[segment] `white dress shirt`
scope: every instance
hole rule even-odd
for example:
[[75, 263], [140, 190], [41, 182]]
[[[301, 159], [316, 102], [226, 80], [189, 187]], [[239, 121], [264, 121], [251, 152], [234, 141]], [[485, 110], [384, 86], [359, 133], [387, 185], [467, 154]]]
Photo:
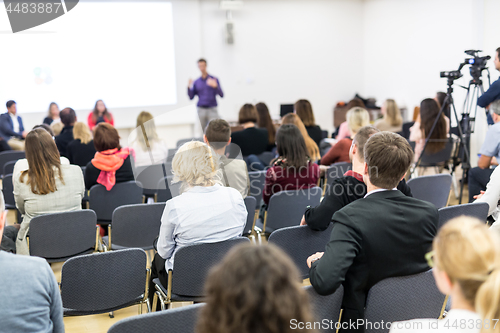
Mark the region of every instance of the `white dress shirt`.
[[[453, 309], [448, 312], [446, 317], [442, 319], [419, 319], [397, 322], [393, 322], [389, 333], [438, 333], [443, 332], [466, 333], [480, 333], [481, 320], [478, 314], [467, 310], [457, 309]], [[492, 323], [490, 319], [490, 328]]]
[[[474, 201], [475, 203], [484, 202], [488, 203], [489, 209], [488, 215], [490, 215], [497, 221], [499, 214], [498, 204], [500, 197], [500, 167], [496, 167], [490, 177], [490, 179], [486, 187], [486, 191], [482, 197]], [[497, 227], [499, 227], [498, 222], [493, 223]]]
[[[388, 191], [387, 189], [379, 188], [374, 190], [373, 190], [365, 194], [364, 198], [365, 198], [372, 194], [379, 192]], [[397, 190], [397, 188], [393, 188], [392, 190]]]
[[167, 271], [173, 269], [175, 253], [179, 248], [198, 243], [214, 243], [233, 238], [241, 235], [245, 226], [247, 217], [247, 211], [241, 194], [233, 188], [217, 185], [207, 187], [195, 186], [178, 196], [167, 201], [161, 220], [161, 224], [157, 246], [158, 254], [166, 260], [165, 267]]
[[17, 133], [21, 132], [20, 131], [19, 121], [18, 120], [17, 115], [12, 115], [14, 114], [10, 113], [9, 114], [13, 123], [13, 131]]

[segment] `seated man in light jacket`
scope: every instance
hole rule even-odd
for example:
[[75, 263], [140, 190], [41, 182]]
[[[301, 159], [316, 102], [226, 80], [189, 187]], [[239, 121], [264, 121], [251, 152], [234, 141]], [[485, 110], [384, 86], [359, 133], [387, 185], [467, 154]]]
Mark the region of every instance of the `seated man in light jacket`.
[[15, 101], [9, 100], [6, 105], [8, 112], [0, 115], [0, 134], [3, 140], [5, 140], [12, 149], [17, 150], [24, 150], [24, 139], [28, 133], [24, 129], [23, 123], [21, 117], [17, 115], [17, 106]]
[[220, 160], [223, 177], [222, 181], [225, 186], [234, 188], [240, 192], [243, 198], [247, 196], [250, 188], [248, 172], [246, 162], [242, 159], [231, 159], [226, 157], [225, 153], [225, 149], [231, 142], [231, 128], [227, 121], [220, 119], [215, 119], [210, 121], [205, 130], [204, 141], [213, 148], [216, 153], [220, 156]]

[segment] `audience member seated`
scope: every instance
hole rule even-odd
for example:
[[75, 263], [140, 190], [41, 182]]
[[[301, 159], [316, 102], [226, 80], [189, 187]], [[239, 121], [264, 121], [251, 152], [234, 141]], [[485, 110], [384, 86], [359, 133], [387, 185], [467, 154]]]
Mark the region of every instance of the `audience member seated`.
[[[159, 278], [163, 286], [167, 286], [168, 270], [175, 269], [174, 258], [177, 250], [188, 245], [200, 243], [214, 243], [230, 239], [241, 235], [247, 218], [247, 211], [241, 194], [233, 188], [221, 186], [221, 173], [215, 152], [205, 143], [194, 141], [181, 145], [173, 159], [172, 164], [174, 178], [173, 182], [181, 182], [181, 194], [167, 201], [161, 220], [161, 224], [157, 246], [157, 252], [151, 266], [151, 279]], [[150, 287], [150, 299], [152, 300], [155, 289]]]
[[329, 243], [325, 246], [325, 252], [313, 254], [306, 260], [310, 270], [310, 282], [320, 295], [333, 294], [342, 283], [344, 287], [342, 322], [355, 328], [349, 331], [363, 332], [365, 328], [356, 321], [364, 318], [364, 310], [367, 293], [374, 284], [388, 277], [411, 275], [429, 270], [425, 257], [426, 252], [430, 248], [437, 229], [438, 215], [436, 207], [430, 203], [406, 196], [395, 188], [405, 176], [413, 160], [413, 152], [407, 141], [398, 134], [387, 132], [373, 134], [367, 141], [364, 148], [365, 165], [363, 175], [367, 188], [367, 193], [363, 199], [356, 200], [335, 213], [331, 219], [334, 223]]
[[0, 115], [0, 135], [2, 136], [2, 140], [0, 142], [1, 147], [0, 151], [7, 150], [5, 143], [13, 150], [24, 150], [25, 143], [24, 139], [28, 133], [24, 129], [22, 118], [17, 114], [17, 106], [15, 101], [10, 100], [6, 103], [7, 111], [9, 112]]
[[492, 229], [499, 230], [496, 228], [500, 228], [500, 223], [495, 222], [499, 219], [500, 207], [500, 168], [496, 167], [493, 171], [491, 175], [490, 179], [486, 186], [486, 191], [480, 191], [480, 194], [474, 196], [473, 199], [477, 199], [473, 202], [476, 203], [484, 202], [488, 204], [489, 208], [488, 214], [493, 220]]
[[311, 188], [318, 185], [319, 173], [319, 166], [310, 160], [304, 140], [299, 130], [295, 125], [290, 124], [288, 125], [283, 125], [278, 129], [276, 139], [279, 158], [275, 161], [273, 166], [266, 171], [265, 184], [263, 194], [264, 203], [267, 205], [271, 196], [274, 194], [284, 190], [298, 190]]
[[54, 121], [58, 122], [60, 118], [59, 115], [60, 111], [58, 106], [55, 102], [51, 102], [49, 106], [48, 113], [47, 117], [44, 118], [43, 123], [44, 124], [46, 124], [50, 126]]
[[61, 122], [62, 122], [64, 126], [60, 134], [54, 138], [58, 149], [61, 156], [68, 157], [67, 151], [67, 147], [70, 142], [74, 140], [73, 133], [73, 129], [74, 125], [77, 120], [75, 111], [71, 108], [64, 108], [60, 113]]
[[165, 163], [168, 153], [168, 148], [165, 142], [158, 137], [153, 115], [146, 111], [142, 111], [137, 118], [136, 127], [136, 136], [135, 140], [131, 142], [130, 147], [134, 150], [135, 156], [134, 163], [135, 167], [145, 166], [157, 164]]
[[[316, 208], [307, 208], [300, 225], [307, 225], [313, 230], [326, 230], [331, 222], [331, 219], [334, 213], [354, 201], [363, 198], [366, 194], [367, 190], [366, 185], [363, 181], [364, 165], [364, 148], [367, 140], [374, 134], [380, 131], [373, 126], [366, 126], [361, 128], [354, 137], [349, 153], [352, 164], [352, 170], [347, 171], [341, 178], [340, 174], [327, 185], [324, 197], [320, 204]], [[412, 196], [411, 190], [403, 178], [398, 184], [397, 189], [407, 196]]]
[[223, 176], [221, 180], [224, 186], [231, 187], [238, 190], [241, 194], [244, 199], [248, 194], [250, 187], [247, 165], [243, 159], [229, 159], [225, 154], [225, 149], [231, 142], [231, 128], [227, 121], [220, 119], [214, 119], [209, 122], [205, 130], [205, 133], [203, 138], [205, 143], [211, 147], [219, 157], [219, 164]]
[[202, 308], [198, 318], [196, 332], [203, 333], [269, 333], [316, 332], [311, 329], [306, 329], [302, 325], [306, 323], [313, 323], [315, 319], [312, 313], [308, 296], [301, 284], [299, 274], [295, 265], [287, 255], [280, 249], [272, 244], [263, 246], [246, 244], [238, 246], [230, 251], [219, 265], [212, 269], [206, 281], [205, 288], [207, 295], [207, 304]]
[[[26, 238], [28, 234], [31, 219], [40, 215], [51, 213], [80, 210], [84, 191], [84, 183], [81, 169], [77, 166], [61, 163], [60, 157], [53, 139], [45, 129], [38, 128], [29, 132], [26, 138], [26, 157], [28, 165], [21, 160], [15, 163], [13, 174], [13, 182], [14, 196], [17, 208], [23, 217], [16, 240], [16, 253], [29, 255], [29, 250]], [[14, 226], [8, 226], [9, 234]]]
[[85, 185], [88, 190], [94, 185], [100, 184], [106, 187], [109, 192], [116, 183], [131, 181], [135, 179], [133, 173], [130, 154], [130, 150], [128, 147], [122, 148], [120, 145], [120, 138], [116, 129], [111, 125], [107, 123], [101, 123], [96, 126], [94, 132], [94, 144], [96, 151], [95, 157], [87, 164], [85, 171]]
[[470, 217], [462, 216], [447, 222], [440, 230], [433, 242], [432, 251], [426, 255], [429, 264], [432, 268], [436, 284], [441, 293], [451, 296], [451, 308], [444, 319], [417, 319], [409, 321], [392, 323], [390, 333], [407, 332], [423, 333], [428, 332], [499, 332], [499, 327], [494, 328], [500, 316], [500, 240], [497, 234], [491, 232], [483, 222]]
[[[347, 138], [351, 136], [351, 134], [348, 128], [348, 126], [347, 121], [344, 121], [337, 129], [337, 134], [332, 134], [332, 138], [334, 135], [336, 140], [339, 141], [344, 138]], [[365, 105], [362, 100], [358, 98], [355, 98], [348, 102], [348, 103], [345, 108], [346, 110], [350, 110], [355, 107], [359, 107], [365, 109]]]
[[[410, 136], [409, 141], [415, 142], [415, 149], [414, 162], [416, 163], [421, 155], [425, 145], [425, 141], [430, 132], [435, 121], [438, 116], [440, 109], [438, 104], [434, 99], [426, 98], [420, 104], [420, 112], [414, 124], [410, 129]], [[426, 148], [426, 153], [433, 154], [438, 152], [445, 148], [449, 130], [449, 119], [445, 118], [444, 114], [441, 114], [435, 128], [431, 135], [430, 140]]]
[[343, 162], [349, 162], [349, 151], [352, 143], [352, 139], [356, 134], [359, 129], [365, 126], [369, 125], [369, 116], [368, 111], [360, 107], [356, 107], [349, 110], [346, 115], [349, 132], [352, 134], [348, 138], [344, 138], [340, 140], [335, 144], [331, 148], [321, 159], [320, 164], [328, 166], [334, 163]]
[[81, 122], [74, 123], [73, 132], [73, 138], [75, 139], [68, 144], [66, 149], [68, 158], [71, 164], [77, 165], [81, 167], [85, 167], [94, 157], [96, 153], [96, 150], [92, 139], [92, 135], [88, 127], [85, 123]]
[[95, 126], [100, 123], [105, 122], [109, 124], [114, 125], [114, 120], [112, 115], [107, 109], [103, 101], [101, 100], [97, 100], [95, 106], [93, 110], [89, 115], [87, 121], [88, 119], [88, 125], [91, 131], [93, 131]]
[[268, 108], [266, 104], [261, 102], [256, 104], [255, 106], [258, 113], [258, 127], [267, 129], [268, 133], [268, 144], [267, 151], [271, 151], [275, 148], [276, 144], [275, 143], [276, 129], [271, 118]]
[[[2, 272], [0, 276], [0, 320], [2, 332], [47, 332], [64, 333], [63, 311], [60, 291], [55, 276], [46, 260], [42, 258], [23, 256], [18, 256], [0, 250], [0, 265]], [[0, 236], [2, 236], [6, 219], [6, 214], [3, 196], [0, 193]]]
[[255, 107], [251, 104], [245, 104], [240, 108], [238, 119], [239, 124], [243, 126], [243, 130], [231, 133], [232, 143], [238, 145], [244, 158], [250, 155], [258, 155], [262, 153], [267, 149], [269, 142], [267, 129], [263, 128], [257, 128], [255, 123], [258, 123], [259, 119], [258, 113]]
[[401, 115], [401, 112], [396, 103], [393, 99], [388, 99], [382, 104], [381, 111], [383, 118], [379, 119], [374, 123], [374, 127], [375, 127], [382, 131], [398, 132], [402, 132], [403, 128], [402, 129], [403, 119]]
[[302, 99], [294, 103], [294, 108], [295, 112], [299, 117], [303, 123], [306, 128], [308, 134], [314, 141], [319, 148], [320, 143], [322, 139], [322, 131], [320, 127], [315, 123], [315, 119], [311, 104], [308, 100]]
[[289, 124], [295, 125], [299, 130], [305, 142], [307, 150], [308, 155], [312, 161], [316, 162], [321, 159], [320, 152], [318, 146], [314, 141], [308, 134], [305, 126], [297, 114], [292, 113], [285, 115], [282, 119], [282, 125]]
[[495, 124], [488, 129], [484, 142], [479, 152], [480, 156], [478, 162], [478, 166], [470, 169], [468, 174], [469, 176], [468, 182], [469, 190], [469, 202], [472, 202], [474, 196], [480, 194], [480, 190], [486, 190], [486, 186], [494, 170], [490, 168], [493, 165], [498, 165], [498, 161], [500, 158], [500, 100], [497, 100], [492, 102], [490, 106], [491, 115]]

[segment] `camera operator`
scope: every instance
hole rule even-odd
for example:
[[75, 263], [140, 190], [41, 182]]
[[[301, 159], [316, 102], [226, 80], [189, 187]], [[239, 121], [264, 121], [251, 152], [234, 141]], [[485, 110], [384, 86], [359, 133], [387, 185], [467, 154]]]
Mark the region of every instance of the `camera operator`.
[[[478, 98], [477, 105], [484, 108], [491, 104], [494, 101], [500, 99], [500, 78], [493, 83], [491, 85], [487, 91], [480, 97]], [[500, 70], [500, 62], [499, 58], [500, 54], [500, 47], [496, 49], [496, 52], [494, 62], [495, 67], [499, 72]]]
[[[493, 171], [490, 167], [492, 165], [498, 165], [497, 161], [500, 160], [500, 98], [491, 103], [490, 110], [494, 123], [494, 125], [489, 128], [484, 142], [480, 150], [480, 156], [478, 162], [478, 166], [469, 170], [469, 203], [474, 201], [473, 197], [486, 189], [487, 184]], [[496, 58], [494, 63], [498, 64], [498, 58]], [[500, 81], [499, 79], [494, 84]]]

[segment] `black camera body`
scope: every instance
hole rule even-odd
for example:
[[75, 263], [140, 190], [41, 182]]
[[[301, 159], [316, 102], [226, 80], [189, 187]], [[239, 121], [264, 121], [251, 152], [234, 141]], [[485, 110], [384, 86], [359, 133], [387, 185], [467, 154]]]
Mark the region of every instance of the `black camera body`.
[[464, 62], [465, 65], [471, 65], [470, 69], [470, 73], [474, 80], [476, 81], [480, 80], [481, 74], [482, 76], [482, 71], [486, 69], [487, 61], [492, 58], [490, 57], [492, 56], [486, 56], [480, 57], [478, 56], [479, 52], [483, 52], [480, 50], [468, 50], [464, 52], [474, 58], [466, 58]]
[[444, 71], [440, 72], [440, 77], [444, 78], [445, 77], [450, 79], [455, 80], [463, 76], [460, 71], [461, 70], [455, 70], [453, 71]]

